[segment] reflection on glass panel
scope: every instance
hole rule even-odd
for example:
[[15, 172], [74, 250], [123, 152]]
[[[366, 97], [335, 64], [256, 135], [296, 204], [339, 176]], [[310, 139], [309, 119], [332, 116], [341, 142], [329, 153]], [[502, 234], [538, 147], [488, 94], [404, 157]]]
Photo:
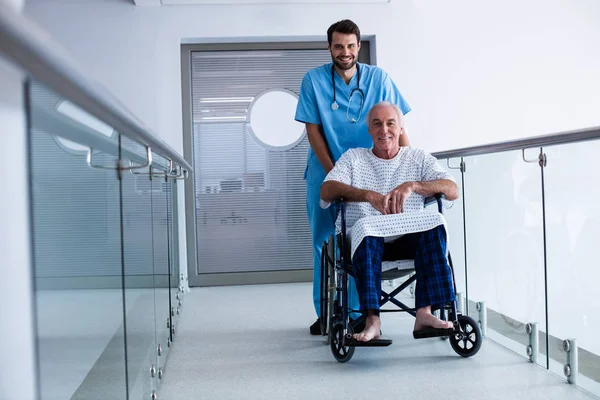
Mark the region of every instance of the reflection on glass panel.
[[[470, 303], [469, 312], [473, 318], [478, 319], [478, 311], [473, 302], [485, 302], [487, 309], [487, 336], [526, 357], [526, 350], [529, 340], [525, 326], [529, 322], [539, 323], [540, 340], [545, 332], [545, 305], [541, 179], [540, 168], [537, 163], [525, 163], [520, 150], [465, 158], [466, 165], [465, 184], [468, 279]], [[527, 157], [537, 159], [539, 149], [528, 152]], [[540, 356], [537, 361], [545, 366], [545, 357]], [[540, 352], [545, 352], [545, 344], [540, 343]]]
[[[33, 240], [37, 336], [41, 394], [41, 399], [93, 399], [101, 389], [106, 398], [126, 398], [123, 308], [120, 241], [119, 182], [114, 171], [88, 168], [84, 154], [76, 154], [66, 151], [51, 134], [43, 129], [43, 122], [32, 120], [33, 129], [30, 133]], [[104, 154], [94, 156], [94, 163], [115, 166], [115, 157]], [[37, 93], [32, 91], [32, 101], [39, 101]]]
[[590, 167], [590, 161], [596, 159], [600, 149], [600, 141], [594, 141], [543, 148], [548, 158], [548, 164], [545, 170], [545, 189], [547, 233], [549, 332], [551, 337], [549, 343], [553, 369], [562, 376], [562, 367], [567, 359], [563, 346], [563, 339], [577, 339], [579, 364], [579, 375], [577, 384], [596, 394], [600, 394], [600, 344], [597, 339], [600, 335], [600, 298], [598, 294], [598, 283], [600, 279], [597, 250], [600, 227], [600, 209], [597, 204], [600, 196], [600, 179], [596, 170]]
[[[124, 276], [126, 306], [128, 370], [129, 380], [129, 398], [150, 398], [152, 391], [156, 389], [156, 373], [153, 378], [150, 372], [152, 367], [157, 365], [154, 304], [155, 300], [152, 243], [152, 222], [151, 181], [148, 173], [150, 169], [146, 168], [132, 172], [122, 173], [123, 228]], [[129, 143], [123, 141], [123, 147], [130, 149]]]

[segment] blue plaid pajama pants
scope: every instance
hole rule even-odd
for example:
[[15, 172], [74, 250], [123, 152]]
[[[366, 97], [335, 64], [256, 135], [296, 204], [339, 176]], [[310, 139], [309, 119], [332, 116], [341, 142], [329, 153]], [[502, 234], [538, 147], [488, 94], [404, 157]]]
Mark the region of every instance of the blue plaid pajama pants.
[[415, 307], [420, 308], [431, 304], [433, 310], [456, 299], [452, 279], [452, 273], [446, 255], [447, 241], [445, 227], [441, 225], [433, 229], [423, 232], [407, 234], [390, 243], [384, 243], [384, 238], [369, 236], [365, 237], [357, 249], [352, 259], [352, 266], [360, 300], [361, 310], [380, 310], [381, 288], [381, 269], [382, 261], [390, 261], [404, 259], [414, 259], [416, 276], [415, 301]]

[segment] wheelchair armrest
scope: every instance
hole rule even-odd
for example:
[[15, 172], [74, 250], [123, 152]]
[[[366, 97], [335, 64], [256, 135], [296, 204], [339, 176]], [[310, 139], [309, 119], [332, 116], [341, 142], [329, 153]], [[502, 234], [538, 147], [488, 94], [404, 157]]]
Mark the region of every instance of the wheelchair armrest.
[[343, 237], [346, 237], [346, 223], [345, 219], [346, 215], [346, 203], [343, 198], [337, 198], [339, 199], [335, 199], [332, 203], [341, 213], [341, 229]]
[[442, 214], [443, 214], [443, 207], [442, 200], [446, 198], [446, 196], [442, 193], [438, 193], [433, 196], [425, 198], [424, 201], [424, 206], [426, 207], [431, 204], [435, 202], [437, 202], [438, 208], [438, 212]]
[[337, 209], [341, 214], [341, 237], [342, 239], [338, 241], [338, 245], [340, 250], [340, 259], [342, 267], [345, 271], [349, 271], [349, 263], [350, 261], [349, 250], [346, 239], [347, 238], [346, 217], [346, 203], [343, 198], [339, 198], [332, 201], [333, 205], [337, 207]]

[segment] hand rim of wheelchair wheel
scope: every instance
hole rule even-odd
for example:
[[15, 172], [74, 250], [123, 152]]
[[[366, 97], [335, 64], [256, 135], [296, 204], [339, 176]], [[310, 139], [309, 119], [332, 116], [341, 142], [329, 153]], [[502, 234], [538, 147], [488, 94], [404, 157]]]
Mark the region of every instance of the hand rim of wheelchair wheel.
[[480, 327], [475, 320], [468, 316], [463, 315], [459, 315], [458, 320], [462, 332], [451, 335], [449, 339], [451, 346], [457, 354], [463, 357], [470, 357], [476, 354], [481, 347], [483, 339]]
[[332, 339], [332, 335], [331, 333], [334, 320], [334, 311], [335, 307], [334, 303], [335, 295], [335, 284], [336, 286], [335, 267], [333, 262], [328, 264], [328, 285], [330, 285], [327, 289], [328, 293], [327, 316], [326, 324], [327, 322], [327, 344], [330, 344]]
[[[340, 321], [336, 321], [333, 325], [331, 332], [332, 332], [332, 336], [330, 346], [333, 355], [336, 360], [341, 363], [345, 363], [351, 359], [355, 351], [355, 347], [351, 346], [342, 346], [341, 344], [344, 337], [343, 329], [345, 325]], [[351, 326], [348, 322], [348, 335], [353, 333]]]
[[320, 305], [321, 317], [319, 318], [320, 322], [321, 335], [327, 335], [328, 305], [328, 285], [329, 283], [328, 268], [329, 263], [327, 259], [327, 252], [329, 243], [325, 242], [322, 248], [321, 263], [321, 301]]

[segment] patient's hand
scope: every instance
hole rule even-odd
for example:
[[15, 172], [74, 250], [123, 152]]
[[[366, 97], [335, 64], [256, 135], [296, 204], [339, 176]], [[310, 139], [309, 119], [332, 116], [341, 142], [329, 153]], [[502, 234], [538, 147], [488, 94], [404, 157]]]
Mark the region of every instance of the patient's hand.
[[390, 201], [389, 203], [390, 195], [383, 195], [374, 191], [370, 191], [367, 197], [368, 202], [377, 210], [383, 214], [390, 214]]
[[388, 208], [390, 214], [403, 213], [404, 211], [404, 205], [406, 200], [414, 191], [414, 187], [413, 182], [405, 182], [397, 187], [386, 195], [389, 199], [389, 203]]

